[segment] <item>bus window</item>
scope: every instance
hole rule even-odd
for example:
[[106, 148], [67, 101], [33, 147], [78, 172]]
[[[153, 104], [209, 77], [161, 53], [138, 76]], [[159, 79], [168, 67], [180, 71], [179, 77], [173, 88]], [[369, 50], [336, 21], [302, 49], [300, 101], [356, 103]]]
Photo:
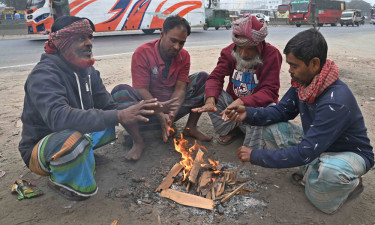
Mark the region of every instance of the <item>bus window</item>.
[[70, 15], [70, 9], [68, 0], [53, 0], [52, 3], [52, 7], [54, 10], [54, 19], [56, 19], [62, 16], [69, 15]]
[[306, 3], [307, 2], [300, 3], [296, 2], [292, 2], [290, 6], [290, 11], [291, 13], [302, 12], [308, 12], [309, 10], [309, 6], [308, 2]]
[[39, 8], [43, 7], [45, 3], [45, 0], [27, 0], [26, 7], [26, 9]]

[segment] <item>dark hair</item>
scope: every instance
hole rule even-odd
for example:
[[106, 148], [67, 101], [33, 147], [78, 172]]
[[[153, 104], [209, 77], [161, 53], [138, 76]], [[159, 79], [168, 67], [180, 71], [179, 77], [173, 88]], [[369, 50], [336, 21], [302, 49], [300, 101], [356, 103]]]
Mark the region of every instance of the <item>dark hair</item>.
[[286, 46], [283, 51], [284, 54], [292, 53], [296, 58], [301, 60], [308, 66], [311, 60], [316, 57], [320, 59], [320, 67], [322, 68], [326, 62], [327, 56], [328, 47], [325, 39], [321, 33], [314, 28], [310, 29], [306, 30], [299, 33], [289, 40]]
[[176, 27], [181, 27], [186, 29], [188, 36], [189, 36], [191, 32], [191, 28], [189, 24], [186, 19], [183, 18], [177, 15], [174, 15], [167, 17], [163, 25], [163, 31], [166, 33], [168, 33], [168, 31]]
[[51, 28], [51, 31], [54, 32], [55, 32], [75, 22], [83, 19], [87, 19], [89, 22], [92, 30], [95, 31], [95, 27], [91, 20], [90, 20], [86, 18], [77, 17], [73, 16], [62, 16], [58, 18], [57, 18], [54, 22]]

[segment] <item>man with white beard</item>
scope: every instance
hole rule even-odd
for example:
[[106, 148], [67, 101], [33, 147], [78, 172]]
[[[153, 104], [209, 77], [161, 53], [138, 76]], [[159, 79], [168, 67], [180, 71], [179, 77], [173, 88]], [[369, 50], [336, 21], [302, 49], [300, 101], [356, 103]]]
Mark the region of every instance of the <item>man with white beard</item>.
[[[216, 132], [219, 136], [218, 143], [225, 145], [232, 143], [235, 139], [241, 135], [241, 131], [245, 133], [244, 145], [253, 148], [262, 148], [264, 144], [262, 137], [262, 128], [243, 124], [230, 121], [224, 122], [225, 116], [224, 112], [230, 106], [241, 105], [255, 107], [265, 107], [271, 104], [278, 102], [278, 93], [280, 86], [280, 80], [279, 76], [282, 61], [282, 57], [277, 48], [264, 41], [268, 33], [266, 24], [259, 22], [255, 16], [248, 14], [241, 19], [234, 21], [232, 39], [233, 43], [222, 50], [217, 65], [208, 78], [206, 82], [205, 94], [206, 100], [204, 106], [191, 110], [194, 112], [209, 112], [210, 117]], [[229, 77], [229, 83], [225, 92], [223, 89], [226, 75]]]

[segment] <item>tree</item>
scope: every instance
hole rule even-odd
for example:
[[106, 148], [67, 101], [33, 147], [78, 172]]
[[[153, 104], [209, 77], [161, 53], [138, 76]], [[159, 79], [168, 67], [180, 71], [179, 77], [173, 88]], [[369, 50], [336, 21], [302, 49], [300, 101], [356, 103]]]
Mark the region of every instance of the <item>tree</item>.
[[360, 9], [363, 15], [369, 16], [369, 13], [372, 5], [367, 2], [362, 0], [351, 0], [346, 6], [347, 9]]
[[8, 7], [15, 7], [16, 10], [25, 10], [26, 8], [26, 4], [27, 0], [0, 0], [0, 4], [1, 3]]

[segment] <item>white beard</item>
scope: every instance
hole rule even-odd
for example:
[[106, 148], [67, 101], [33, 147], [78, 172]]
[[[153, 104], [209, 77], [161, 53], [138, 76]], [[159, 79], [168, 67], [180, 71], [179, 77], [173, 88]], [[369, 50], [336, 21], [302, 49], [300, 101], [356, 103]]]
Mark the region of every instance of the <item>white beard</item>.
[[236, 62], [236, 66], [237, 70], [245, 72], [247, 72], [252, 69], [256, 66], [258, 65], [262, 65], [263, 63], [262, 59], [261, 59], [259, 54], [257, 53], [255, 57], [254, 58], [250, 60], [246, 60], [242, 59], [240, 55], [234, 50], [231, 53], [231, 54], [233, 58]]

